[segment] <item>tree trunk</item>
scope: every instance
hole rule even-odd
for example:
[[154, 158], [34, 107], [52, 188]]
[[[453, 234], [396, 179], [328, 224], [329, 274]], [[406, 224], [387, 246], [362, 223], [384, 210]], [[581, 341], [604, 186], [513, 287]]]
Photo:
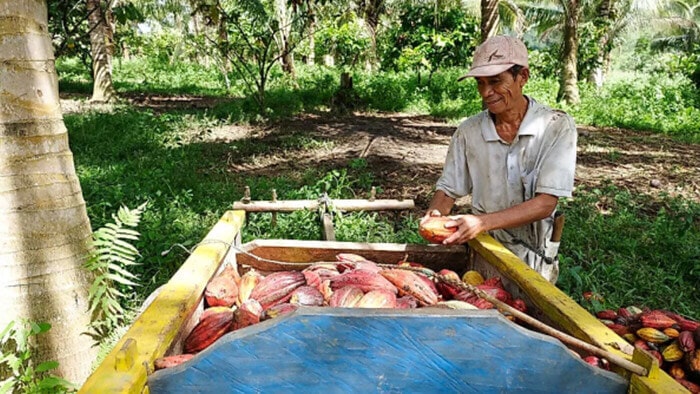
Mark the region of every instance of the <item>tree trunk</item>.
[[88, 290], [92, 277], [82, 268], [91, 237], [91, 229], [79, 182], [76, 173], [59, 102], [57, 78], [47, 20], [47, 9], [45, 1], [3, 1], [0, 5], [0, 18], [4, 27], [0, 32], [0, 218], [0, 301], [0, 327], [5, 327], [9, 321], [25, 318], [31, 321], [51, 323], [52, 329], [37, 338], [38, 349], [34, 363], [50, 360], [59, 361], [59, 366], [55, 373], [72, 382], [82, 383], [89, 373], [97, 351], [90, 337], [83, 335], [90, 321], [88, 310]]
[[481, 12], [481, 21], [480, 25], [481, 35], [481, 42], [484, 42], [488, 38], [496, 35], [500, 19], [499, 13], [498, 12], [499, 0], [481, 0], [481, 4], [480, 8]]
[[385, 0], [368, 0], [362, 3], [364, 5], [362, 14], [370, 37], [371, 51], [370, 61], [373, 65], [377, 65], [379, 62], [377, 46], [377, 32], [381, 15], [385, 9]]
[[578, 0], [568, 0], [565, 5], [566, 16], [564, 30], [564, 38], [562, 56], [562, 70], [558, 95], [557, 94], [558, 101], [563, 101], [569, 104], [576, 104], [580, 101], [578, 88], [577, 84], [578, 80], [577, 71], [577, 58], [578, 40], [577, 33], [579, 10], [579, 5]]
[[312, 7], [310, 8], [309, 15], [309, 23], [308, 28], [309, 40], [308, 44], [309, 48], [309, 54], [307, 60], [307, 65], [315, 65], [315, 39], [317, 20], [316, 14]]
[[101, 0], [87, 0], [88, 24], [89, 24], [93, 75], [93, 92], [91, 101], [96, 102], [110, 102], [116, 100], [116, 94], [112, 82], [113, 33], [111, 24], [109, 20], [111, 17], [111, 12], [108, 8], [103, 11], [101, 7]]
[[291, 12], [285, 0], [275, 0], [275, 10], [276, 16], [279, 26], [277, 41], [280, 54], [280, 58], [282, 65], [283, 71], [288, 74], [293, 78], [296, 78], [295, 74], [294, 59], [291, 50], [291, 43], [292, 19]]

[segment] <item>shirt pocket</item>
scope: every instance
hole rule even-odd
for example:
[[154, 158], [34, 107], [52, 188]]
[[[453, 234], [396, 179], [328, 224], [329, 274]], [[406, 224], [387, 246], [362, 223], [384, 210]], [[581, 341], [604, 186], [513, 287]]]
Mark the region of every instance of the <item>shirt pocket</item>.
[[523, 201], [529, 200], [535, 197], [536, 184], [537, 178], [537, 170], [533, 170], [521, 176], [521, 180], [523, 187]]

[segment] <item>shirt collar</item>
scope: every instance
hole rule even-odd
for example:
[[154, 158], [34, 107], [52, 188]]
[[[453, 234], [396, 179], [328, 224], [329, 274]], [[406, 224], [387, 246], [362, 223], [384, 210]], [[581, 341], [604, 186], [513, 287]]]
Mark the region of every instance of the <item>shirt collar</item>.
[[[536, 130], [532, 127], [533, 113], [535, 112], [537, 104], [536, 101], [528, 96], [524, 96], [528, 99], [528, 109], [519, 128], [518, 137], [523, 136], [536, 134]], [[482, 136], [486, 142], [500, 141], [500, 137], [498, 135], [493, 121], [487, 110], [482, 112], [483, 116], [482, 123]]]

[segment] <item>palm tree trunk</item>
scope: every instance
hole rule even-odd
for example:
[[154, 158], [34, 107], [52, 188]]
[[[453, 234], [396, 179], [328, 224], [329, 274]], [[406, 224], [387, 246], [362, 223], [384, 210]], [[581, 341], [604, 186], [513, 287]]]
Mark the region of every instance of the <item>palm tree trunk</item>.
[[480, 25], [481, 35], [480, 42], [484, 42], [488, 38], [496, 35], [500, 19], [498, 11], [499, 0], [481, 0], [481, 21]]
[[564, 30], [564, 38], [562, 56], [562, 70], [559, 91], [557, 97], [559, 101], [563, 101], [569, 104], [576, 104], [580, 102], [579, 92], [577, 84], [578, 80], [577, 71], [577, 61], [578, 39], [577, 32], [579, 12], [579, 5], [578, 0], [567, 0], [564, 7], [566, 12]]
[[109, 102], [116, 100], [116, 94], [112, 82], [113, 30], [110, 22], [111, 16], [111, 11], [107, 9], [103, 12], [101, 5], [101, 0], [87, 0], [88, 23], [90, 30], [90, 35], [91, 51], [93, 74], [93, 92], [91, 101], [98, 102]]
[[25, 318], [35, 322], [49, 322], [53, 328], [38, 338], [38, 352], [33, 362], [52, 360], [59, 361], [58, 375], [80, 384], [89, 374], [96, 351], [90, 338], [82, 334], [90, 321], [87, 292], [92, 278], [82, 267], [91, 240], [91, 229], [79, 182], [76, 173], [59, 102], [57, 78], [47, 20], [47, 9], [45, 1], [3, 1], [0, 7], [0, 21], [6, 28], [0, 29], [0, 218], [0, 310], [0, 326], [4, 327], [9, 321]]

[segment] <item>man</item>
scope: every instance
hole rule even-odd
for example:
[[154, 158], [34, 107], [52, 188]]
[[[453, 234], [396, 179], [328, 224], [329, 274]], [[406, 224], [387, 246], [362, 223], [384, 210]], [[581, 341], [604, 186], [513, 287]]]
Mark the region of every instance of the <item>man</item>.
[[496, 36], [488, 39], [476, 49], [470, 72], [461, 78], [474, 77], [487, 110], [468, 118], [459, 125], [451, 140], [442, 175], [437, 182], [436, 190], [424, 220], [429, 216], [449, 215], [456, 198], [472, 194], [472, 214], [452, 216], [446, 227], [458, 227], [457, 231], [445, 240], [443, 244], [462, 244], [483, 232], [488, 232], [549, 281], [556, 283], [559, 270], [556, 258], [559, 243], [551, 240], [558, 197], [571, 197], [575, 171], [577, 134], [574, 120], [564, 112], [553, 110], [522, 94], [523, 88], [529, 79], [528, 54], [525, 45], [516, 37]]

